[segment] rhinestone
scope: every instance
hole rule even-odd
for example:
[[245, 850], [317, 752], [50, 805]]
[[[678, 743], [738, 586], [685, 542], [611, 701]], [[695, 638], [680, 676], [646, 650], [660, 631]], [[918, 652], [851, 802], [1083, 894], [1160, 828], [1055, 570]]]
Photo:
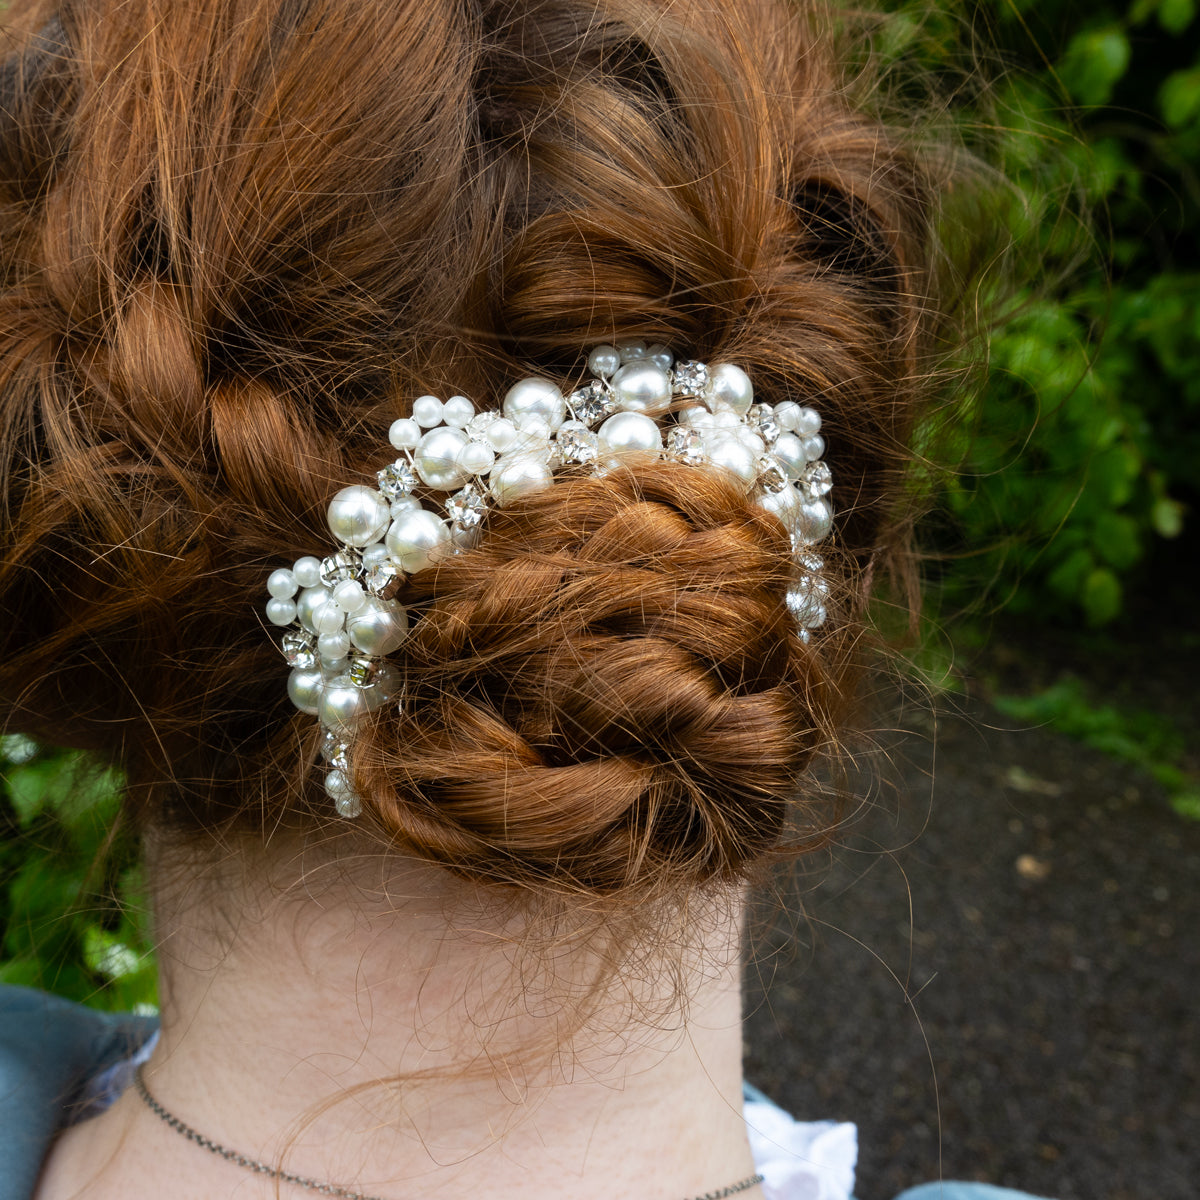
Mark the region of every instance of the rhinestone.
[[354, 685], [360, 688], [367, 688], [373, 683], [375, 672], [375, 664], [370, 658], [357, 656], [349, 660], [345, 673]]
[[320, 749], [323, 758], [329, 761], [336, 755], [346, 753], [349, 748], [349, 741], [330, 730], [325, 730], [322, 735]]
[[411, 494], [417, 482], [416, 471], [408, 460], [401, 458], [377, 472], [377, 481], [379, 490], [389, 502]]
[[689, 427], [676, 425], [667, 434], [667, 452], [673, 458], [679, 461], [691, 464], [703, 463], [706, 459], [702, 431]]
[[751, 428], [756, 430], [770, 446], [776, 441], [782, 431], [775, 418], [772, 406], [765, 404], [754, 404], [747, 413], [747, 420]]
[[282, 641], [282, 648], [286, 662], [291, 666], [302, 669], [312, 669], [316, 664], [317, 658], [314, 647], [314, 640], [308, 634], [293, 631], [285, 635]]
[[362, 562], [361, 555], [352, 550], [343, 550], [324, 559], [321, 564], [321, 580], [328, 587], [342, 581], [359, 578], [362, 573]]
[[561, 462], [568, 465], [586, 465], [594, 463], [598, 456], [599, 439], [595, 433], [577, 428], [571, 428], [559, 434], [556, 443]]
[[779, 460], [769, 455], [765, 455], [758, 460], [757, 482], [761, 488], [770, 493], [779, 493], [790, 484], [785, 471]]
[[577, 419], [591, 426], [615, 412], [615, 406], [605, 385], [598, 380], [594, 380], [572, 393], [568, 399], [568, 404]]
[[822, 461], [817, 461], [806, 464], [799, 481], [804, 489], [813, 497], [819, 497], [827, 494], [831, 491], [833, 484], [832, 473], [828, 465]]
[[373, 566], [366, 576], [365, 585], [370, 594], [384, 600], [394, 599], [399, 592], [403, 581], [403, 572], [388, 560]]
[[673, 391], [676, 396], [701, 397], [709, 387], [710, 379], [708, 368], [705, 363], [689, 361], [677, 364], [673, 373]]
[[474, 484], [469, 483], [448, 499], [446, 503], [447, 513], [456, 526], [462, 529], [473, 529], [481, 523], [488, 507], [484, 495]]
[[827, 616], [826, 610], [818, 594], [794, 586], [787, 591], [786, 603], [796, 622], [804, 629], [813, 629], [823, 624]]

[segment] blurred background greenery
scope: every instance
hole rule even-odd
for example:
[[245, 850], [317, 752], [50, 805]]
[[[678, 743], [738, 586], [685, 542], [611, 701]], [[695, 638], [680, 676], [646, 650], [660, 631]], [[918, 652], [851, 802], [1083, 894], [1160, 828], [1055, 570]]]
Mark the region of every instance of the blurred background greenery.
[[[956, 91], [955, 114], [967, 142], [981, 139], [1010, 182], [1006, 216], [1014, 237], [1041, 265], [1038, 278], [1001, 327], [990, 332], [985, 384], [947, 431], [957, 469], [928, 472], [935, 511], [928, 532], [930, 620], [917, 665], [939, 686], [954, 685], [953, 661], [990, 637], [998, 622], [1032, 637], [1069, 638], [1091, 629], [1099, 656], [1120, 657], [1124, 629], [1182, 570], [1171, 544], [1194, 547], [1200, 424], [1200, 28], [1193, 0], [1098, 0], [1086, 5], [1063, 0], [984, 0], [970, 9], [899, 3], [879, 31], [876, 53], [933, 78], [961, 79], [964, 29], [975, 23], [984, 46], [986, 88]], [[134, 847], [112, 832], [119, 781], [79, 760], [10, 736], [0, 744], [0, 981], [47, 988], [71, 998], [122, 1010], [155, 1003], [154, 986]], [[1200, 795], [1183, 733], [1164, 712], [1131, 711], [1097, 699], [1086, 680], [1066, 677], [1028, 694], [995, 696], [998, 707], [1017, 719], [1047, 724], [1153, 771], [1183, 815], [1200, 817]]]

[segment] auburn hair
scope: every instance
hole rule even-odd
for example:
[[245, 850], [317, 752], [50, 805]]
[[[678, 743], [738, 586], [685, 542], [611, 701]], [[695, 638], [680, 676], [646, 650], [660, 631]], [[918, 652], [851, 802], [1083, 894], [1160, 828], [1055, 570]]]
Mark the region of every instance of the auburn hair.
[[410, 579], [401, 598], [418, 616], [397, 661], [406, 676], [405, 707], [378, 713], [353, 747], [365, 824], [401, 850], [498, 884], [629, 896], [739, 875], [780, 840], [790, 811], [813, 840], [829, 825], [802, 774], [846, 720], [869, 582], [905, 554], [901, 487], [912, 426], [923, 403], [937, 309], [931, 281], [935, 181], [908, 138], [864, 110], [871, 81], [849, 77], [829, 13], [785, 0], [18, 0], [8, 12], [0, 90], [0, 468], [3, 478], [0, 685], [5, 727], [96, 752], [124, 767], [132, 815], [204, 831], [330, 819], [315, 761], [317, 723], [290, 707], [277, 640], [261, 616], [267, 572], [328, 545], [322, 516], [331, 493], [374, 472], [388, 423], [422, 393], [462, 393], [489, 408], [524, 373], [571, 380], [593, 344], [640, 336], [701, 359], [741, 364], [763, 399], [810, 402], [823, 414], [838, 513], [829, 561], [831, 624], [806, 645], [785, 610], [789, 555], [785, 530], [717, 472], [668, 464], [569, 478], [493, 514], [481, 545]]

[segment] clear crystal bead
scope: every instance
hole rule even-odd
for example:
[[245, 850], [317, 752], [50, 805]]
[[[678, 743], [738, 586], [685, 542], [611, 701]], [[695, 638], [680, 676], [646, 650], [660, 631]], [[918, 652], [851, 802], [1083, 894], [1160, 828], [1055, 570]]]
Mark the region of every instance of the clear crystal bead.
[[814, 574], [821, 572], [825, 567], [824, 558], [808, 550], [801, 550], [796, 556], [796, 564], [806, 572]]
[[676, 425], [668, 432], [666, 441], [668, 454], [676, 460], [694, 465], [706, 461], [702, 431], [686, 426]]
[[787, 591], [786, 602], [793, 617], [803, 630], [817, 628], [826, 621], [827, 613], [820, 596], [816, 592], [803, 590], [795, 585]]
[[709, 386], [710, 377], [707, 365], [700, 362], [689, 361], [676, 364], [673, 373], [673, 393], [678, 396], [698, 397], [703, 395]]
[[500, 414], [493, 411], [486, 411], [475, 414], [466, 424], [465, 431], [470, 440], [487, 444], [487, 432], [491, 425], [500, 418]]
[[401, 497], [410, 495], [417, 483], [417, 475], [411, 463], [405, 459], [400, 458], [377, 472], [376, 478], [379, 490], [387, 500], [393, 501]]
[[345, 673], [348, 678], [359, 688], [365, 688], [371, 686], [375, 675], [375, 664], [371, 658], [364, 656], [355, 656], [349, 660]]
[[821, 460], [807, 463], [800, 477], [801, 486], [812, 496], [817, 497], [826, 495], [831, 491], [833, 484], [832, 472], [827, 464]]
[[775, 418], [773, 406], [766, 404], [753, 404], [747, 414], [747, 420], [751, 428], [756, 430], [768, 445], [773, 445], [782, 432]]
[[779, 460], [770, 455], [765, 455], [758, 460], [757, 482], [762, 489], [771, 493], [776, 493], [780, 492], [789, 485], [788, 476]]
[[286, 634], [282, 641], [282, 648], [286, 662], [293, 667], [303, 669], [311, 669], [316, 665], [317, 659], [314, 639], [306, 633], [292, 631]]
[[320, 751], [324, 760], [339, 769], [345, 770], [350, 744], [347, 740], [327, 729], [322, 736]]
[[487, 502], [483, 494], [475, 484], [469, 483], [448, 499], [446, 503], [447, 514], [460, 529], [472, 529], [480, 525], [487, 511]]
[[364, 582], [369, 594], [385, 600], [393, 599], [399, 592], [403, 579], [403, 572], [388, 560], [374, 565], [369, 569]]
[[331, 587], [339, 582], [360, 578], [362, 574], [362, 559], [359, 553], [349, 550], [343, 550], [325, 558], [321, 565], [321, 579], [324, 584]]
[[615, 405], [604, 385], [599, 380], [594, 380], [573, 392], [568, 398], [568, 404], [576, 419], [592, 426], [615, 411]]
[[586, 430], [572, 428], [559, 433], [556, 443], [561, 462], [566, 465], [589, 465], [597, 460], [599, 452], [599, 440], [596, 434]]

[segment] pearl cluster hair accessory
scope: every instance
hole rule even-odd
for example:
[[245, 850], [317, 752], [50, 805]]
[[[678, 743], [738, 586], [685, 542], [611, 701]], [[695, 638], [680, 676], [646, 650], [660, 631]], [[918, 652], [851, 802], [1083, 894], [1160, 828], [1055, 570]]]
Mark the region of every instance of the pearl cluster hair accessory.
[[[832, 530], [831, 471], [822, 458], [821, 418], [815, 410], [787, 400], [775, 405], [754, 402], [751, 379], [734, 363], [677, 362], [664, 346], [627, 341], [594, 349], [587, 360], [592, 377], [567, 396], [548, 378], [526, 377], [507, 391], [500, 411], [477, 412], [468, 398], [421, 396], [412, 405], [412, 416], [392, 423], [388, 438], [400, 456], [377, 472], [376, 486], [356, 485], [341, 489], [328, 504], [328, 525], [340, 548], [322, 560], [309, 555], [269, 575], [267, 617], [278, 626], [291, 626], [281, 645], [291, 671], [287, 691], [296, 708], [319, 717], [323, 728], [322, 753], [329, 766], [324, 784], [340, 816], [357, 817], [362, 806], [352, 784], [348, 758], [355, 725], [368, 713], [401, 696], [403, 676], [387, 659], [408, 636], [408, 614], [396, 598], [403, 579], [479, 542], [487, 511], [550, 485], [557, 469], [605, 471], [637, 455], [719, 468], [738, 480], [759, 506], [778, 517], [790, 534], [797, 570], [786, 600], [805, 641], [826, 619], [823, 561], [812, 550]], [[444, 495], [444, 516], [413, 495], [420, 488]]]

